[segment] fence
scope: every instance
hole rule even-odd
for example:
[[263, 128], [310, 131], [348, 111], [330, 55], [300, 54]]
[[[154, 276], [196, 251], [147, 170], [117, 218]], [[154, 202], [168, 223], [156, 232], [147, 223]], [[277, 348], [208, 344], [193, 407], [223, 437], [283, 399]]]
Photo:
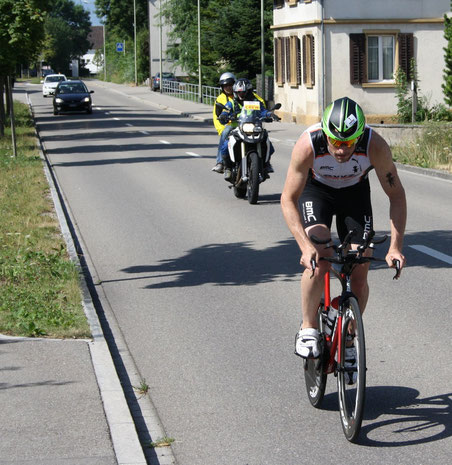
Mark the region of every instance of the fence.
[[[195, 102], [200, 102], [199, 89], [199, 85], [162, 79], [162, 92], [175, 97]], [[221, 90], [219, 87], [204, 86], [201, 86], [202, 98], [202, 103], [209, 105], [213, 105]]]

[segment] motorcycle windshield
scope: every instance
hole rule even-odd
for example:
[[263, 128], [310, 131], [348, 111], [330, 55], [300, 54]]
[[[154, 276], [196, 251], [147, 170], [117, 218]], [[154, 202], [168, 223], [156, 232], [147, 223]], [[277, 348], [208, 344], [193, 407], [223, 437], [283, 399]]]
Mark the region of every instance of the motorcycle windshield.
[[261, 114], [260, 105], [259, 101], [245, 101], [242, 108], [241, 112], [238, 118], [239, 124], [250, 122], [255, 122], [259, 119]]

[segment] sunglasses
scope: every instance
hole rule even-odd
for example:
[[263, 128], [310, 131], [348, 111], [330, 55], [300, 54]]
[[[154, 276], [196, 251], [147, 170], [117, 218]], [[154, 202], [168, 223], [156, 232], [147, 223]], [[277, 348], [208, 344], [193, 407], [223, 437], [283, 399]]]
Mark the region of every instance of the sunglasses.
[[359, 138], [351, 139], [353, 140], [343, 141], [339, 140], [328, 137], [329, 142], [334, 146], [336, 147], [340, 147], [343, 145], [347, 146], [345, 147], [350, 147], [354, 145], [358, 139]]

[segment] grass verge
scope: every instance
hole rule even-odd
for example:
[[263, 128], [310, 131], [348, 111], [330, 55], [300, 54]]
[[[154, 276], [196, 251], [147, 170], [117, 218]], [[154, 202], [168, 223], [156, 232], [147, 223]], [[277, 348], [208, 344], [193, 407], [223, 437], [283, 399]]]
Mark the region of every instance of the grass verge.
[[452, 173], [452, 126], [438, 123], [427, 123], [421, 136], [416, 137], [415, 141], [402, 146], [393, 147], [392, 151], [395, 161], [405, 164], [427, 168], [445, 170]]
[[81, 303], [81, 294], [77, 267], [69, 259], [54, 210], [38, 149], [32, 119], [27, 105], [15, 102], [17, 145], [17, 157], [13, 157], [10, 128], [5, 128], [5, 136], [0, 139], [0, 333], [28, 337], [44, 336], [62, 338], [90, 337], [91, 333]]

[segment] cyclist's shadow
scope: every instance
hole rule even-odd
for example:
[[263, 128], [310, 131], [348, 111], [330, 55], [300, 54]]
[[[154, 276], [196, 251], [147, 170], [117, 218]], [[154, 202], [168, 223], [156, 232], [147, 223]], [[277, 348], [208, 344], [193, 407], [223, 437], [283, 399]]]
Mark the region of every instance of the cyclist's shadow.
[[[452, 436], [452, 393], [445, 394], [424, 398], [419, 398], [419, 391], [408, 387], [392, 386], [372, 386], [366, 388], [366, 399], [363, 423], [358, 444], [373, 447], [400, 447], [437, 441]], [[324, 408], [328, 410], [338, 408], [337, 402], [333, 406], [334, 398], [338, 396], [330, 393], [325, 399]], [[377, 420], [383, 416], [391, 417], [381, 420]]]

